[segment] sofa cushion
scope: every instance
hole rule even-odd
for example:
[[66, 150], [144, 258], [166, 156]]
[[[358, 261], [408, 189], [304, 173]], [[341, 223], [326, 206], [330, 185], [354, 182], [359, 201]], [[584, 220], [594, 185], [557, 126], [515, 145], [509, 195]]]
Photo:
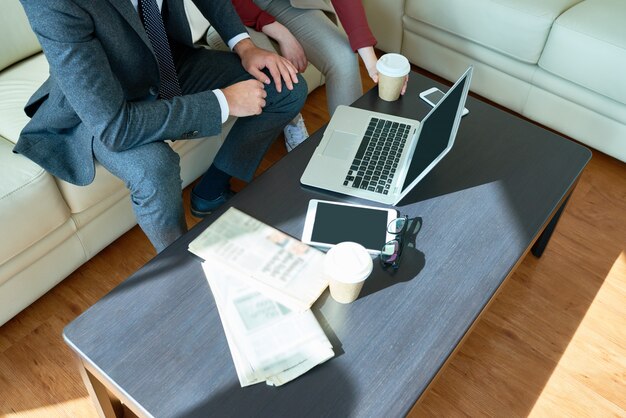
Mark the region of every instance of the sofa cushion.
[[19, 0], [2, 0], [2, 13], [0, 13], [0, 71], [11, 65], [42, 50], [32, 30]]
[[[55, 178], [59, 189], [64, 199], [72, 214], [78, 214], [86, 211], [97, 205], [105, 199], [121, 190], [128, 194], [128, 192], [122, 180], [112, 174], [97, 162], [96, 165], [96, 174], [93, 182], [85, 186], [78, 186]], [[193, 140], [186, 141], [184, 140], [176, 141], [171, 143], [172, 148], [180, 154], [194, 148], [200, 140], [207, 140], [198, 138]], [[218, 137], [207, 139], [212, 140], [219, 141]], [[100, 213], [91, 213], [92, 218]], [[228, 126], [232, 125], [232, 121], [228, 121]]]
[[539, 62], [539, 66], [552, 73], [626, 105], [626, 2], [622, 0], [586, 0], [567, 11], [557, 19], [549, 36], [545, 50]]
[[56, 178], [57, 185], [72, 214], [80, 213], [96, 205], [104, 199], [120, 190], [124, 190], [125, 188], [123, 181], [112, 174], [98, 163], [96, 163], [96, 174], [93, 182], [85, 186], [78, 186]]
[[23, 156], [12, 153], [13, 144], [5, 139], [0, 137], [0, 194], [0, 229], [2, 236], [0, 243], [0, 265], [26, 249], [65, 223], [70, 218], [69, 210], [57, 188], [54, 179], [40, 167]]
[[521, 61], [533, 64], [538, 62], [554, 20], [564, 11], [581, 0], [418, 0], [406, 2], [406, 16], [448, 32]]
[[20, 63], [16, 64], [0, 73], [0, 104], [0, 135], [14, 143], [16, 142], [21, 131], [29, 119], [23, 109], [31, 95], [41, 86], [48, 76], [48, 65], [43, 53], [39, 53], [34, 56], [24, 60]]

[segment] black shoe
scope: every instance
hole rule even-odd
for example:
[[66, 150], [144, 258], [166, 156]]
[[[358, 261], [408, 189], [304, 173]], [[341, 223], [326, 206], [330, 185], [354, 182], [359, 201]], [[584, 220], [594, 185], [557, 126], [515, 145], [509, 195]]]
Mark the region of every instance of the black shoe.
[[192, 189], [191, 198], [191, 214], [198, 218], [202, 218], [206, 217], [232, 197], [234, 194], [231, 190], [227, 190], [221, 193], [216, 199], [212, 200], [208, 200], [201, 197], [195, 194]]

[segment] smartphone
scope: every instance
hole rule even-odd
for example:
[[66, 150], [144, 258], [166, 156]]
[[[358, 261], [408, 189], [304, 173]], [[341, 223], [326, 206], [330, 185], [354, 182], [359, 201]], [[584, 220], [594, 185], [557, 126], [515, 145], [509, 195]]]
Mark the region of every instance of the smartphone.
[[388, 224], [398, 217], [398, 212], [394, 209], [311, 199], [307, 211], [302, 238], [302, 242], [321, 248], [330, 248], [339, 243], [346, 241], [356, 242], [362, 245], [372, 254], [378, 254], [385, 244], [396, 237], [387, 231]]
[[[444, 97], [444, 93], [436, 87], [433, 87], [424, 91], [419, 94], [420, 98], [433, 107]], [[470, 111], [466, 108], [464, 108], [462, 115], [463, 116], [467, 115]]]

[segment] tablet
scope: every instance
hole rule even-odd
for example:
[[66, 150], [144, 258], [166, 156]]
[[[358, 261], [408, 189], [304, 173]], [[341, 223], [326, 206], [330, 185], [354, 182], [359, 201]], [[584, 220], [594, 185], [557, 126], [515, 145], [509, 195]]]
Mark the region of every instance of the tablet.
[[387, 233], [387, 227], [391, 221], [398, 217], [397, 211], [393, 209], [311, 199], [309, 204], [304, 226], [302, 242], [323, 248], [329, 248], [336, 244], [346, 241], [356, 242], [364, 246], [370, 253], [378, 254], [385, 243], [395, 238], [393, 234]]

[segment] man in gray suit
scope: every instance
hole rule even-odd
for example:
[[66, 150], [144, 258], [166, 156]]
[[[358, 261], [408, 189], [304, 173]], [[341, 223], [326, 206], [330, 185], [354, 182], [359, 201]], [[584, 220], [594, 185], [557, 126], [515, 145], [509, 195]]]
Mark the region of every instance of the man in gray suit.
[[[96, 161], [123, 180], [130, 191], [132, 203], [138, 222], [158, 252], [187, 231], [182, 202], [179, 157], [165, 141], [217, 135], [229, 115], [239, 117], [210, 167], [192, 193], [192, 212], [198, 216], [204, 216], [226, 201], [230, 194], [228, 183], [231, 176], [250, 181], [265, 152], [287, 123], [298, 113], [306, 98], [306, 84], [291, 63], [279, 56], [256, 47], [251, 41], [229, 0], [193, 0], [198, 8], [227, 42], [234, 52], [213, 51], [194, 47], [182, 0], [20, 0], [50, 65], [50, 76], [29, 101], [24, 110], [32, 118], [22, 132], [14, 151], [26, 156], [57, 177], [80, 186], [93, 182]], [[174, 82], [178, 91], [170, 95], [167, 86], [170, 81], [161, 61], [163, 54], [151, 36], [146, 20], [153, 20], [155, 13], [169, 40], [169, 62], [175, 65]], [[153, 6], [156, 12], [148, 19], [138, 13]]]

